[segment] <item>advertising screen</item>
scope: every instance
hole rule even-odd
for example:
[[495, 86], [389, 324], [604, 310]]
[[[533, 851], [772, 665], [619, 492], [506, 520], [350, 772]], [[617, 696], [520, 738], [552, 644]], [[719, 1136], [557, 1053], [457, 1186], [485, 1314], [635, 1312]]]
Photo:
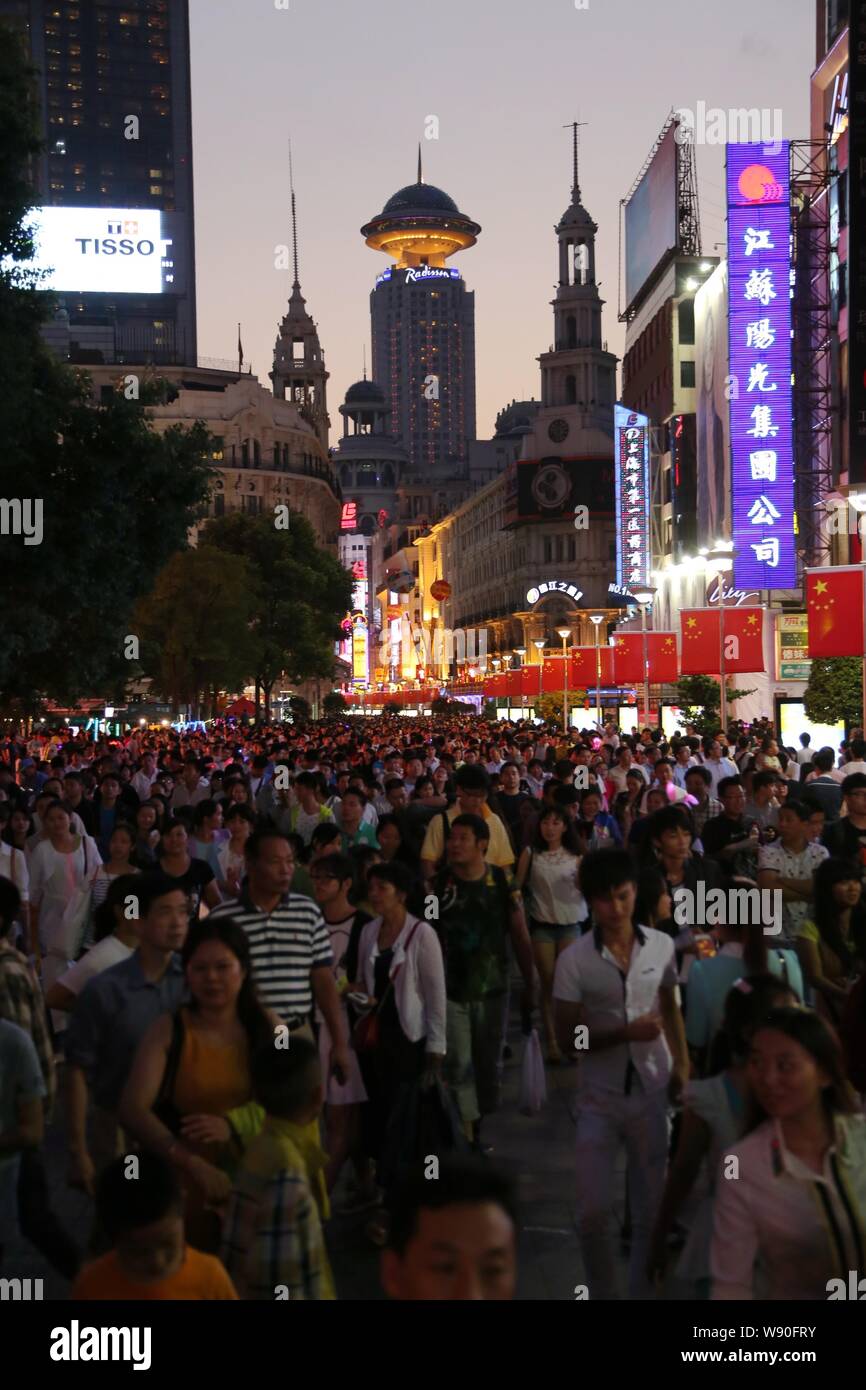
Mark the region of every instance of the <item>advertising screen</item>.
[[816, 751], [824, 747], [832, 747], [837, 754], [846, 735], [844, 720], [831, 725], [813, 723], [806, 717], [804, 704], [799, 701], [779, 700], [781, 740], [785, 747], [799, 748], [799, 734], [808, 733], [811, 739], [811, 747]]
[[586, 505], [590, 514], [611, 514], [614, 509], [615, 493], [613, 467], [609, 460], [594, 459], [576, 460], [553, 457], [536, 461], [518, 461], [509, 465], [506, 476], [505, 491], [504, 526], [508, 527], [527, 522], [549, 520], [560, 521], [573, 514], [577, 505]]
[[664, 137], [649, 167], [625, 207], [625, 255], [626, 307], [631, 305], [652, 273], [667, 254], [678, 247], [678, 206], [677, 173], [678, 148], [675, 138], [676, 125], [672, 125]]
[[696, 391], [696, 488], [697, 510], [696, 533], [698, 546], [712, 548], [719, 539], [730, 535], [730, 416], [728, 394], [728, 263], [722, 262], [695, 295]]
[[32, 210], [29, 221], [37, 251], [31, 268], [46, 273], [40, 284], [41, 288], [62, 292], [75, 292], [156, 294], [179, 291], [170, 232], [171, 217], [158, 209], [85, 208], [48, 206]]
[[616, 472], [615, 482], [617, 531], [616, 546], [618, 586], [628, 586], [649, 583], [652, 558], [650, 544], [650, 519], [649, 422], [647, 415], [635, 413], [618, 404], [615, 406]]

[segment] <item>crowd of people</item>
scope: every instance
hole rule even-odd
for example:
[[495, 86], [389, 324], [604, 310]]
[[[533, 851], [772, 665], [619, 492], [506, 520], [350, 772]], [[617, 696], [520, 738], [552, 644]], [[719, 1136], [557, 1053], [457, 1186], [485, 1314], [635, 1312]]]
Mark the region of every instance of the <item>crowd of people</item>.
[[[381, 1286], [391, 1298], [511, 1298], [516, 1291], [519, 1203], [485, 1136], [485, 1119], [499, 1110], [504, 1064], [537, 1030], [547, 1069], [572, 1069], [576, 1091], [576, 1223], [589, 1298], [621, 1298], [616, 1157], [625, 1151], [630, 1299], [654, 1298], [669, 1277], [691, 1298], [825, 1299], [829, 1280], [863, 1268], [866, 1239], [866, 740], [858, 729], [836, 750], [782, 747], [768, 722], [707, 737], [684, 734], [493, 723], [470, 714], [411, 719], [358, 718], [287, 725], [138, 729], [119, 739], [62, 729], [0, 737], [0, 1256], [19, 1230], [70, 1283], [73, 1298], [331, 1299], [339, 1296], [327, 1250], [331, 1210], [364, 1213], [364, 1238], [381, 1249]], [[83, 1250], [52, 1208], [44, 1145], [51, 1125], [62, 1132], [70, 1183], [94, 1199], [91, 1237]]]

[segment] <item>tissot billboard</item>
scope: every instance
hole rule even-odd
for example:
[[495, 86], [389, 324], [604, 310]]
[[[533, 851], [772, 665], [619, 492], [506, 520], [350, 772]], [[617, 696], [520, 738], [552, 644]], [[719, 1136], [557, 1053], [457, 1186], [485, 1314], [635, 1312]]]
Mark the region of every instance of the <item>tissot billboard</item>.
[[181, 292], [181, 267], [175, 264], [175, 248], [171, 215], [154, 208], [134, 209], [46, 206], [32, 211], [28, 218], [36, 253], [31, 267], [44, 273], [39, 288], [60, 292], [156, 294]]
[[733, 379], [730, 406], [731, 464], [735, 561], [734, 579], [737, 587], [774, 590], [795, 588], [797, 580], [794, 523], [792, 400], [790, 202], [789, 143], [780, 141], [773, 145], [739, 144], [727, 145], [728, 258], [729, 264], [729, 370]]

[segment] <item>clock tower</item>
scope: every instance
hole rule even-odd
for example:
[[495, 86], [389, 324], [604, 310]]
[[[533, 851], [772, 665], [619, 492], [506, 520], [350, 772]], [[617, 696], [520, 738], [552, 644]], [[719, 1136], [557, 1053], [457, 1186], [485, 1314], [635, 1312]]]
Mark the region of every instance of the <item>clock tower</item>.
[[570, 203], [555, 229], [558, 243], [558, 283], [552, 305], [554, 312], [554, 348], [540, 356], [542, 405], [532, 435], [525, 440], [524, 458], [597, 456], [612, 452], [616, 390], [616, 356], [607, 351], [602, 338], [602, 303], [596, 278], [596, 236], [598, 229], [581, 201], [578, 173], [578, 125], [573, 126], [573, 179]]

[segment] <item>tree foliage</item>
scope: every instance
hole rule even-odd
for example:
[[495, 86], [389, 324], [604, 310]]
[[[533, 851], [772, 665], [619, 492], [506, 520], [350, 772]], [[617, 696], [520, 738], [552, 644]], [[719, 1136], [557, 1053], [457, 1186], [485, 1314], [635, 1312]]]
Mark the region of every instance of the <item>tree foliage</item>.
[[331, 677], [334, 666], [334, 642], [341, 638], [340, 622], [351, 605], [353, 580], [337, 559], [319, 547], [311, 524], [299, 514], [292, 513], [288, 530], [278, 530], [272, 517], [235, 512], [209, 521], [201, 537], [201, 546], [219, 551], [230, 567], [236, 556], [249, 562], [255, 599], [252, 621], [256, 642], [255, 675], [265, 695], [265, 718], [269, 715], [270, 696], [276, 679], [283, 673], [295, 684], [314, 677]]
[[[698, 736], [713, 735], [720, 731], [721, 689], [720, 680], [708, 675], [699, 674], [682, 676], [677, 683], [677, 700], [683, 716], [682, 724], [693, 724]], [[735, 700], [755, 693], [752, 689], [736, 689], [726, 685], [728, 707]]]
[[325, 695], [322, 701], [323, 712], [327, 715], [336, 715], [344, 713], [348, 708], [348, 703], [344, 695], [339, 691], [332, 691]]
[[134, 604], [152, 587], [159, 570], [182, 547], [207, 495], [210, 473], [206, 460], [207, 435], [203, 427], [157, 435], [147, 423], [143, 401], [126, 401], [121, 394], [102, 407], [93, 406], [87, 378], [59, 361], [45, 347], [39, 329], [54, 307], [53, 297], [37, 289], [38, 278], [22, 264], [33, 254], [25, 217], [35, 200], [27, 176], [40, 149], [34, 78], [16, 34], [0, 33], [0, 291], [0, 497], [30, 520], [32, 532], [0, 536], [4, 602], [4, 629], [0, 652], [0, 704], [30, 712], [46, 697], [69, 703], [82, 694], [121, 694], [132, 671], [125, 653]]
[[808, 719], [816, 723], [832, 724], [843, 719], [849, 728], [862, 725], [863, 714], [862, 663], [858, 657], [812, 660], [810, 676], [804, 698], [805, 711]]
[[246, 684], [255, 662], [256, 648], [251, 626], [254, 602], [254, 588], [249, 564], [239, 557], [230, 569], [219, 554], [209, 548], [176, 553], [160, 573], [152, 593], [138, 604], [134, 624], [142, 639], [141, 663], [145, 673], [153, 678], [156, 688], [176, 704], [199, 706], [202, 696], [219, 688], [236, 689]]

